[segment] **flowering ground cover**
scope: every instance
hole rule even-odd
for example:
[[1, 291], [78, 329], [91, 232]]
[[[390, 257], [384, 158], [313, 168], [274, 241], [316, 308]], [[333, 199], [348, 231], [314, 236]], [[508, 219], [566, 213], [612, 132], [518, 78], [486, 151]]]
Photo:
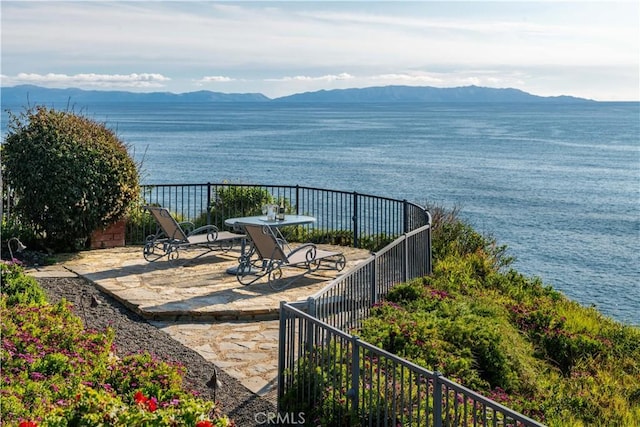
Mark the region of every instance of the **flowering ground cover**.
[[574, 426], [595, 425], [640, 426], [640, 329], [607, 318], [593, 308], [582, 306], [534, 278], [528, 278], [515, 271], [498, 269], [488, 253], [482, 249], [469, 253], [452, 253], [437, 261], [433, 275], [394, 287], [386, 300], [373, 309], [372, 317], [366, 320], [358, 334], [362, 339], [445, 376], [550, 426]]
[[119, 355], [114, 352], [112, 330], [108, 329], [101, 331], [87, 330], [66, 301], [50, 304], [45, 301], [44, 294], [35, 280], [24, 275], [21, 267], [15, 263], [2, 263], [2, 294], [0, 300], [0, 310], [2, 342], [1, 356], [2, 372], [2, 425], [26, 426], [108, 425], [121, 426], [232, 426], [233, 422], [219, 411], [214, 402], [199, 398], [183, 388], [184, 367], [177, 364], [164, 362], [147, 353]]

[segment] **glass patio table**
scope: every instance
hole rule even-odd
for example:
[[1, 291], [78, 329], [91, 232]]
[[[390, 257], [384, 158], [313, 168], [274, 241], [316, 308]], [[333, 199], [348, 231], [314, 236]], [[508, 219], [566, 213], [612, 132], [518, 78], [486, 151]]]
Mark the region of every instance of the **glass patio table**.
[[268, 220], [265, 215], [259, 216], [254, 216], [231, 218], [225, 220], [225, 225], [233, 227], [240, 227], [245, 224], [254, 225], [267, 225], [273, 228], [296, 225], [310, 224], [315, 222], [316, 218], [311, 216], [287, 214], [283, 220]]

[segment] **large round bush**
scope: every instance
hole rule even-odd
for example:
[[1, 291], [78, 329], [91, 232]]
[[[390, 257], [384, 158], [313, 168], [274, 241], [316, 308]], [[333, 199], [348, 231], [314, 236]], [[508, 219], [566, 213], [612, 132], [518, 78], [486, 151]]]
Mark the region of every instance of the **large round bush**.
[[105, 125], [75, 113], [38, 106], [27, 109], [17, 115], [10, 112], [7, 137], [2, 149], [5, 179], [14, 189], [16, 197], [15, 211], [26, 225], [33, 227], [34, 231], [43, 238], [46, 245], [54, 250], [75, 249], [87, 239], [93, 231], [110, 224], [122, 218], [131, 204], [139, 196], [138, 169], [125, 144]]

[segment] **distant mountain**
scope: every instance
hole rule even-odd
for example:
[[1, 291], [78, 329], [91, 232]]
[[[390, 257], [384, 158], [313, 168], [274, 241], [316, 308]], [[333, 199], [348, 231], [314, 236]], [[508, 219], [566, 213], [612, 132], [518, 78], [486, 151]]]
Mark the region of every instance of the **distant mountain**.
[[268, 97], [258, 93], [234, 94], [206, 91], [201, 91], [178, 94], [166, 92], [139, 93], [123, 91], [110, 91], [84, 90], [75, 88], [61, 89], [46, 88], [32, 85], [21, 85], [17, 86], [0, 88], [1, 104], [24, 105], [43, 104], [47, 105], [54, 104], [59, 107], [61, 106], [83, 104], [98, 102], [184, 102], [198, 103], [219, 102], [258, 102], [271, 101]]
[[533, 95], [517, 89], [507, 88], [501, 89], [472, 86], [445, 88], [404, 86], [386, 86], [376, 87], [329, 90], [296, 94], [275, 99], [278, 102], [326, 102], [347, 103], [378, 102], [420, 102], [443, 103], [456, 102], [481, 103], [504, 102], [520, 103], [541, 102], [589, 102], [589, 100], [570, 96], [544, 97]]
[[586, 99], [568, 96], [548, 97], [537, 96], [512, 88], [500, 89], [472, 86], [449, 88], [402, 86], [390, 86], [346, 89], [324, 90], [303, 93], [271, 99], [260, 93], [246, 93], [230, 94], [207, 91], [201, 91], [178, 94], [166, 92], [139, 93], [123, 91], [109, 91], [85, 90], [73, 88], [63, 89], [55, 89], [29, 85], [0, 88], [1, 101], [3, 105], [35, 105], [39, 104], [52, 105], [59, 108], [101, 102], [129, 102], [148, 103], [161, 102], [215, 103], [234, 102], [259, 102], [352, 103], [428, 102], [433, 103], [482, 103], [505, 102], [515, 103], [552, 102], [559, 103], [594, 102]]

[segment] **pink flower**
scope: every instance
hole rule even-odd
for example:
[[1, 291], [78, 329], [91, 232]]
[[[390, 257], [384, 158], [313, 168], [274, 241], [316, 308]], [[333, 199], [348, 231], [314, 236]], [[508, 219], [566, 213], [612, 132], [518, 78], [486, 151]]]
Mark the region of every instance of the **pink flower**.
[[30, 378], [35, 381], [43, 380], [46, 379], [46, 376], [39, 372], [31, 372], [30, 374]]

